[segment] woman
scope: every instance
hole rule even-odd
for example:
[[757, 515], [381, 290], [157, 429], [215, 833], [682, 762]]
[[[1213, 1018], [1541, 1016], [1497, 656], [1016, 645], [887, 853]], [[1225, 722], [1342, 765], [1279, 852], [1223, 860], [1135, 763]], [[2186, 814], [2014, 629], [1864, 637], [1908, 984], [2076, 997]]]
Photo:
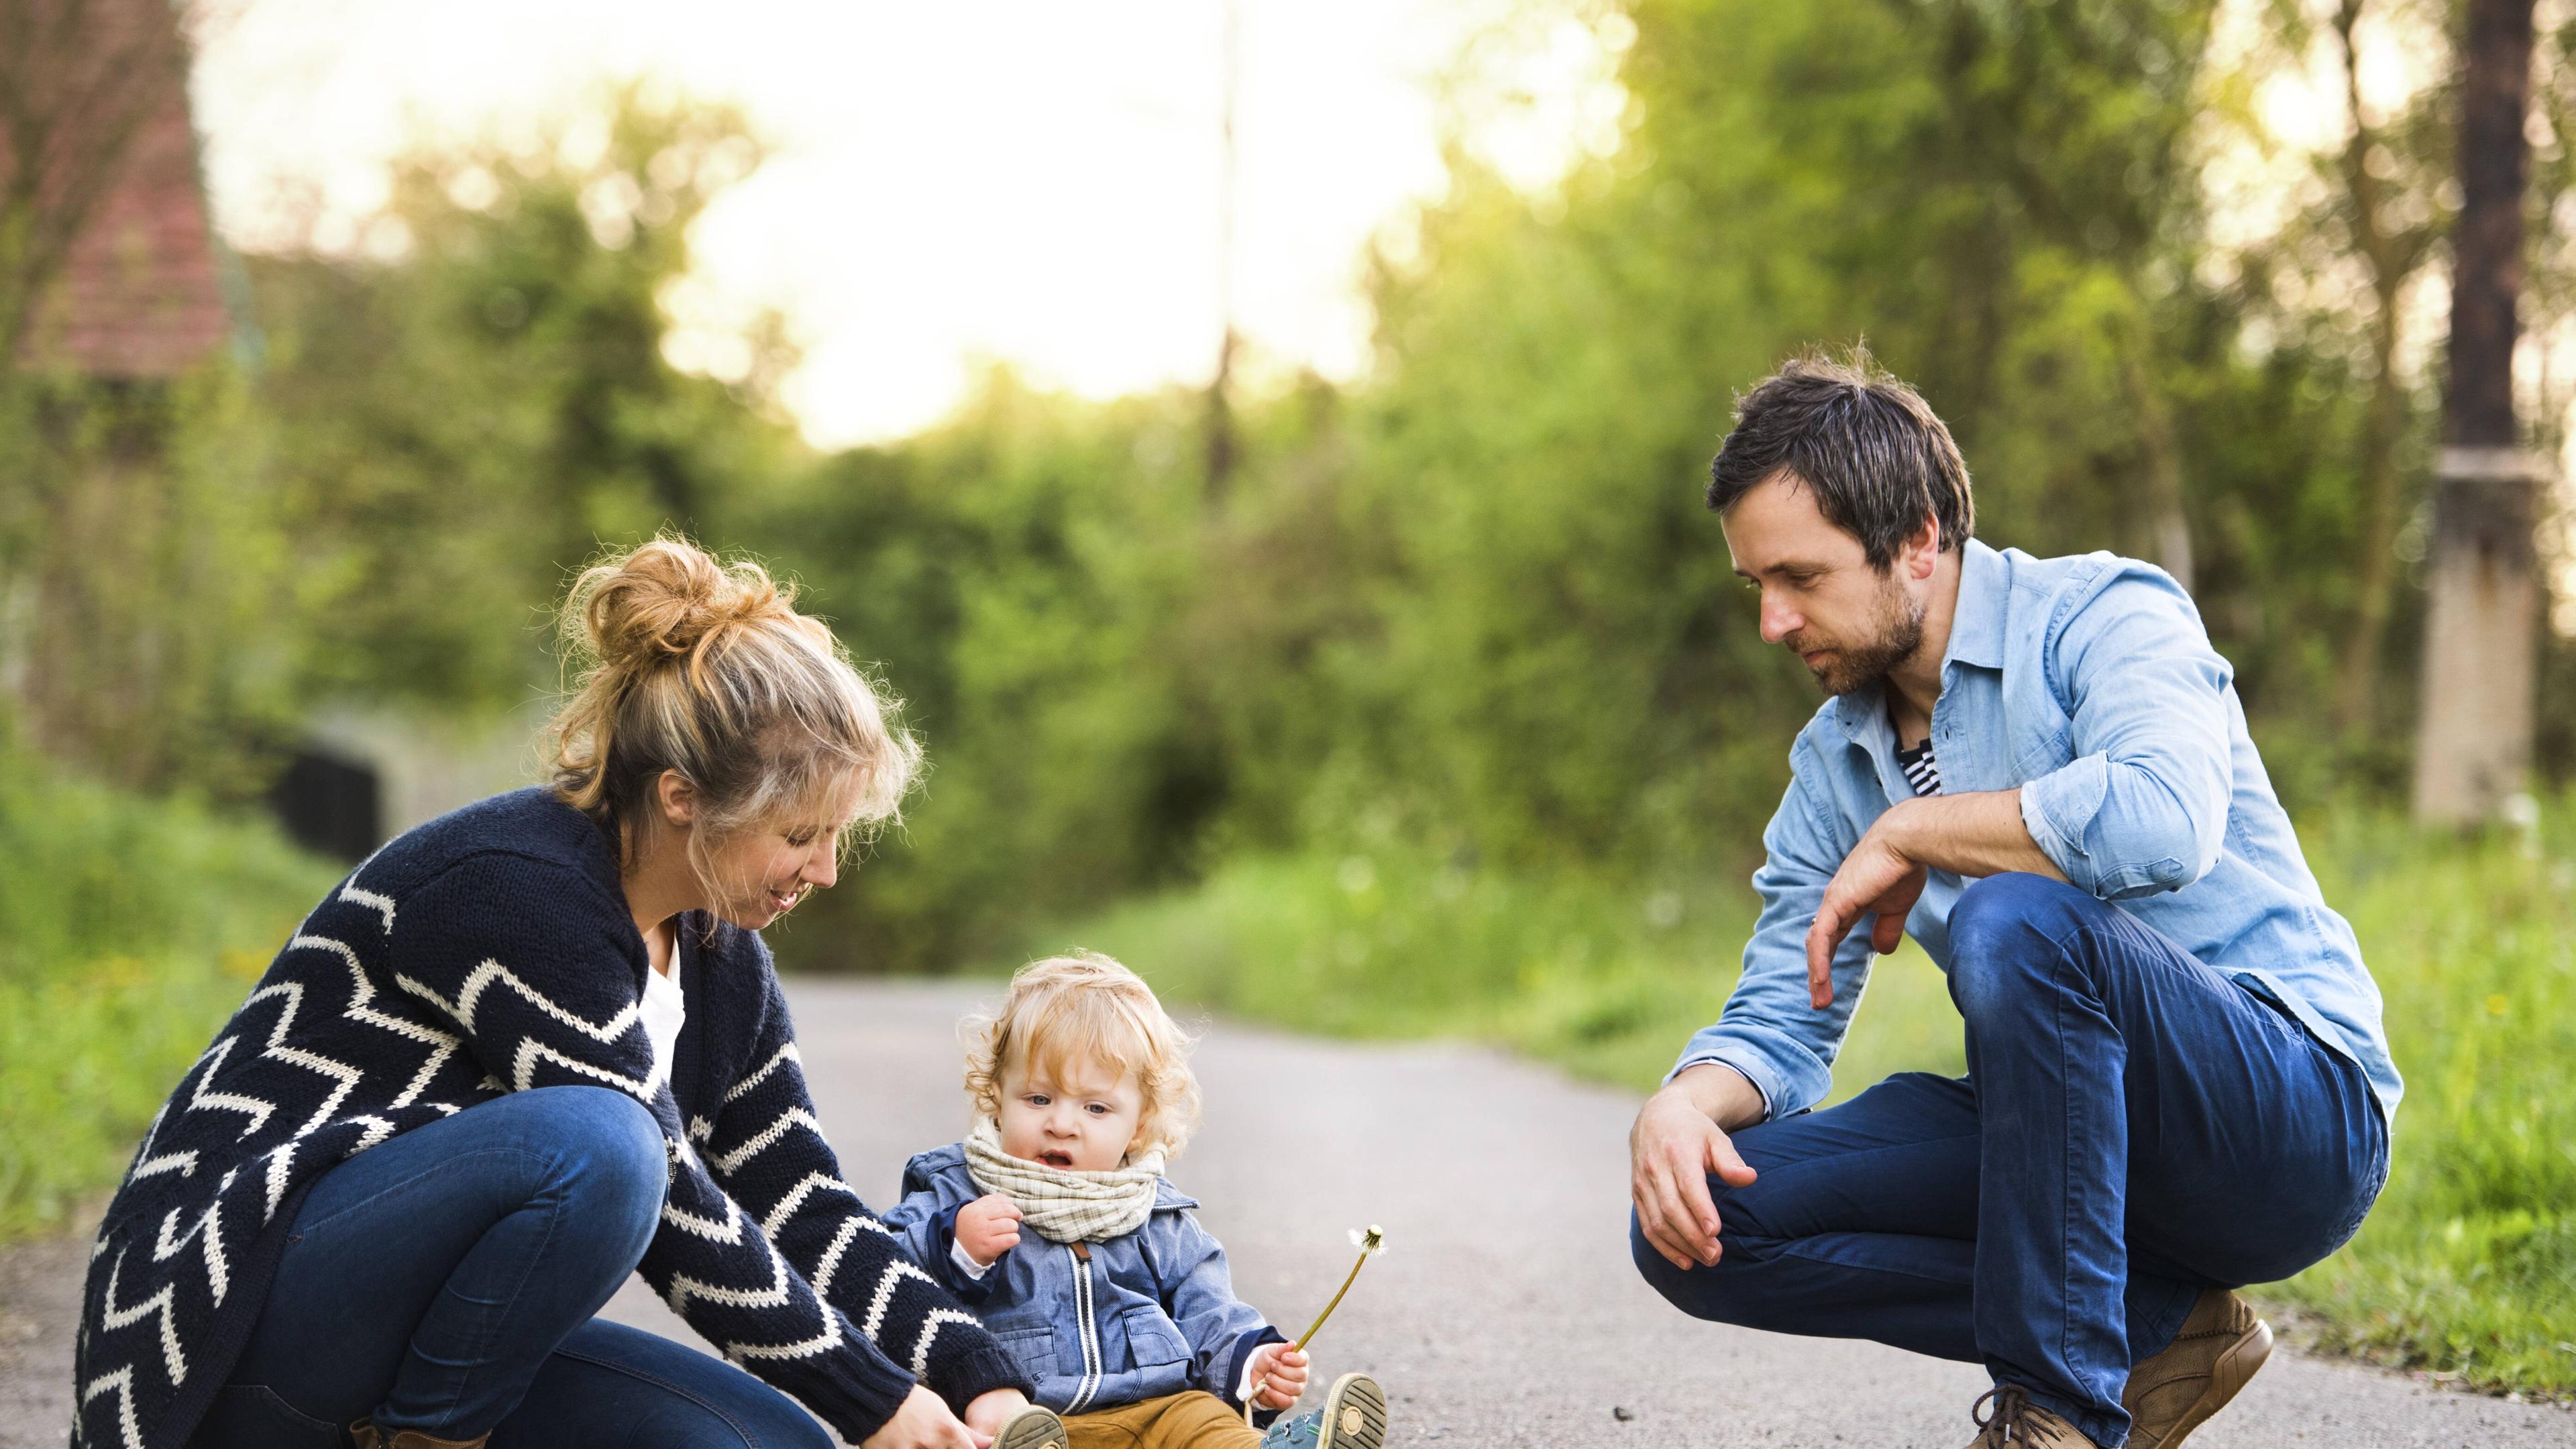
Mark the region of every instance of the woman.
[[[831, 639], [753, 564], [724, 567], [687, 542], [663, 538], [585, 572], [564, 609], [566, 637], [587, 670], [556, 724], [554, 784], [490, 799], [413, 830], [380, 850], [316, 908], [156, 1118], [101, 1228], [86, 1289], [73, 1443], [123, 1449], [525, 1446], [827, 1445], [831, 1441], [786, 1395], [867, 1449], [1031, 1449], [1060, 1433], [1008, 1353], [902, 1253], [845, 1181], [813, 1118], [784, 1001], [758, 931], [836, 876], [836, 849], [852, 832], [893, 817], [918, 764], [918, 750]], [[592, 1316], [636, 1269], [730, 1362]]]

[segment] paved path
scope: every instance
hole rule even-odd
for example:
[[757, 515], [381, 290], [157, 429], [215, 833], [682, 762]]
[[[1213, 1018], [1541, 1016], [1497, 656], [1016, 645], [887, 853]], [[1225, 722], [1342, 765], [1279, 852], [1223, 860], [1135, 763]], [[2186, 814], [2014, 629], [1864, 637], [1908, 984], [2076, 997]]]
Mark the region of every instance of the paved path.
[[[1972, 1436], [1967, 1407], [1984, 1385], [1980, 1372], [1871, 1345], [1787, 1338], [1693, 1323], [1668, 1308], [1635, 1278], [1625, 1251], [1624, 1136], [1635, 1099], [1485, 1051], [1454, 1046], [1339, 1044], [1226, 1025], [1211, 1031], [1197, 1059], [1208, 1102], [1201, 1139], [1174, 1170], [1234, 1257], [1238, 1291], [1280, 1321], [1302, 1325], [1348, 1268], [1347, 1228], [1379, 1222], [1390, 1242], [1318, 1342], [1320, 1373], [1367, 1367], [1395, 1398], [1394, 1443], [1592, 1449], [1878, 1446], [1959, 1449]], [[977, 992], [973, 985], [801, 982], [792, 990], [806, 1062], [824, 1119], [857, 1187], [883, 1202], [910, 1152], [955, 1138], [964, 1124], [952, 1025]], [[2440, 1391], [2395, 1375], [2281, 1354], [2228, 1412], [2194, 1437], [2192, 1449], [2360, 1449], [2399, 1445], [2566, 1449], [2576, 1442], [2576, 1411]], [[0, 1449], [61, 1444], [77, 1248], [41, 1244], [0, 1257]], [[695, 1342], [637, 1282], [611, 1308], [616, 1316]]]

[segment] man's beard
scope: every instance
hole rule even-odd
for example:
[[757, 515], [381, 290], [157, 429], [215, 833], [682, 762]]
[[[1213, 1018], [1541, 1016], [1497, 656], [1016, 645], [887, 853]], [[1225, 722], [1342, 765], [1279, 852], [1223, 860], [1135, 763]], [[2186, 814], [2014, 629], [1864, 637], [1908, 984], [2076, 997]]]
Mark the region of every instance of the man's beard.
[[[1869, 637], [1856, 644], [1829, 643], [1830, 658], [1820, 666], [1810, 666], [1810, 673], [1828, 696], [1847, 696], [1881, 682], [1892, 669], [1915, 653], [1923, 642], [1924, 607], [1909, 598], [1891, 577], [1876, 599]], [[1784, 642], [1802, 654], [1816, 645], [1794, 637]]]

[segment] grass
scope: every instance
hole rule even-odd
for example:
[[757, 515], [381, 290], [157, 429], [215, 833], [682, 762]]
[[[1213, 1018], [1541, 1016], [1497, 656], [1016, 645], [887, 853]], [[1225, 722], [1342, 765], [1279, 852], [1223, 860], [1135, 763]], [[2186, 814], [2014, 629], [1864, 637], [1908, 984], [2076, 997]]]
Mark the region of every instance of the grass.
[[2392, 1183], [2350, 1247], [2271, 1293], [2302, 1308], [2327, 1346], [2490, 1388], [2564, 1397], [2576, 1392], [2576, 798], [2560, 802], [2546, 836], [2428, 845], [2391, 822], [2355, 819], [2328, 831], [2314, 852], [2329, 894], [2350, 916], [2385, 995], [2392, 1047], [2409, 1089], [2399, 1112]]
[[[2261, 1296], [2293, 1310], [2325, 1346], [2493, 1390], [2557, 1397], [2576, 1393], [2576, 799], [2555, 809], [2550, 833], [2474, 842], [2419, 836], [2399, 822], [2358, 813], [2330, 821], [2308, 844], [2330, 899], [2352, 919], [2386, 997], [2393, 1050], [2408, 1080], [2391, 1182], [2365, 1229], [2342, 1252]], [[1462, 1036], [1501, 1044], [1632, 1089], [1652, 1088], [1691, 1031], [1718, 1016], [1754, 909], [1748, 892], [1730, 885], [1658, 886], [1584, 875], [1540, 880], [1461, 870], [1394, 850], [1362, 855], [1262, 857], [1229, 864], [1195, 890], [1116, 906], [1060, 936], [1127, 959], [1173, 1000], [1314, 1031], [1367, 1036]], [[1899, 1069], [1964, 1070], [1959, 1022], [1937, 969], [1910, 944], [1878, 964], [1835, 1075], [1836, 1101]]]
[[148, 801], [72, 779], [17, 754], [0, 751], [0, 1241], [66, 1229], [77, 1209], [117, 1179], [153, 1113], [303, 914], [335, 878], [336, 868], [297, 852], [272, 830], [179, 803]]

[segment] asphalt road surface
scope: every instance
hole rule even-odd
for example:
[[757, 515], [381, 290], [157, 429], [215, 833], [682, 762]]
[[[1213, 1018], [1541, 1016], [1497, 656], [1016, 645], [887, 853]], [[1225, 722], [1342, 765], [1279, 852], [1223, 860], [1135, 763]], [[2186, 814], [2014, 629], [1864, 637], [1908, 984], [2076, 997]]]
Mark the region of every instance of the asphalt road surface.
[[[1232, 1255], [1238, 1293], [1294, 1333], [1319, 1309], [1350, 1264], [1349, 1228], [1382, 1224], [1389, 1241], [1317, 1342], [1317, 1384], [1354, 1367], [1378, 1375], [1392, 1397], [1392, 1444], [1625, 1449], [1856, 1445], [1959, 1449], [1974, 1436], [1968, 1407], [1985, 1385], [1981, 1371], [1870, 1345], [1768, 1335], [1687, 1321], [1642, 1286], [1627, 1261], [1624, 1136], [1636, 1099], [1491, 1052], [1452, 1045], [1332, 1043], [1225, 1024], [1211, 1028], [1197, 1057], [1208, 1109], [1198, 1140], [1172, 1171]], [[908, 1154], [961, 1136], [965, 1118], [953, 1024], [983, 988], [969, 984], [807, 982], [791, 987], [808, 1076], [847, 1173], [873, 1203], [889, 1200]], [[2411, 1378], [2281, 1352], [2230, 1409], [2194, 1436], [2192, 1449], [2361, 1449], [2402, 1446], [2576, 1446], [2576, 1411], [2451, 1392]], [[0, 1253], [0, 1449], [62, 1445], [81, 1243], [63, 1241]], [[696, 1343], [638, 1281], [611, 1305], [613, 1316]]]

